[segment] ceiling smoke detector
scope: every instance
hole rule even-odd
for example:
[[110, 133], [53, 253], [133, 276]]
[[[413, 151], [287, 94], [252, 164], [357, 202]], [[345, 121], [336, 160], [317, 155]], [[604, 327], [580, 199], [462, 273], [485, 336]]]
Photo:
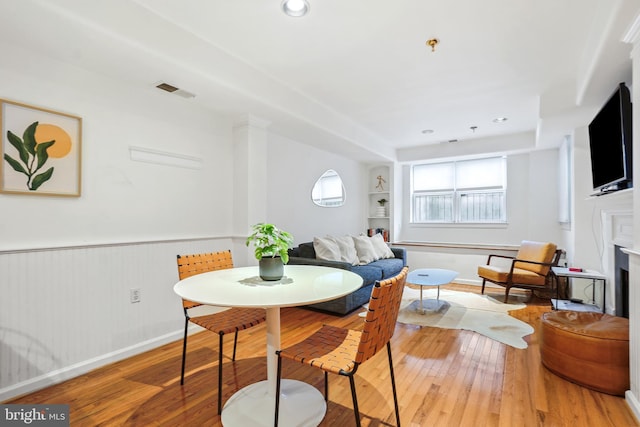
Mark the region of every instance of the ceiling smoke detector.
[[195, 94], [178, 88], [170, 84], [164, 82], [160, 82], [155, 85], [156, 89], [157, 88], [170, 93], [180, 96], [184, 98], [194, 98]]

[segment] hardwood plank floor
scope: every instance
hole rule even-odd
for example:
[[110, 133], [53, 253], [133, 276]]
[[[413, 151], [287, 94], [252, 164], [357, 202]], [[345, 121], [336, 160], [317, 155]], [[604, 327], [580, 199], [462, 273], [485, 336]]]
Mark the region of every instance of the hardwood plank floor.
[[[513, 316], [532, 325], [536, 331], [526, 338], [529, 347], [523, 350], [510, 347], [473, 332], [397, 324], [392, 346], [402, 425], [407, 426], [640, 426], [622, 398], [592, 391], [566, 381], [549, 372], [540, 364], [539, 333], [540, 314], [551, 309], [549, 300], [533, 298], [525, 309], [512, 312]], [[180, 387], [181, 340], [5, 403], [69, 403], [71, 426], [221, 426], [217, 410], [217, 337], [207, 331], [190, 336], [185, 385]], [[356, 377], [363, 426], [395, 426], [395, 419], [386, 352], [382, 351], [360, 368]], [[266, 378], [266, 330], [264, 324], [240, 333], [236, 363], [226, 358], [224, 370], [223, 402], [241, 387]], [[298, 308], [282, 309], [282, 344], [286, 346], [302, 339], [325, 323], [357, 329], [363, 320], [355, 312], [343, 318]], [[329, 407], [321, 426], [345, 426], [354, 424], [348, 378], [329, 376]], [[284, 361], [283, 376], [308, 382], [323, 391], [323, 373], [303, 365]], [[449, 285], [449, 289], [479, 292], [477, 286]], [[503, 290], [488, 290], [499, 299]]]

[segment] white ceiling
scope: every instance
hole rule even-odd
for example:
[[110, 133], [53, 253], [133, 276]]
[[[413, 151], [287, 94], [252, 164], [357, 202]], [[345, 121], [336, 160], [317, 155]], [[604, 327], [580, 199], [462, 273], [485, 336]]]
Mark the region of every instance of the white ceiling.
[[[640, 9], [635, 0], [439, 0], [309, 0], [312, 12], [303, 18], [291, 18], [281, 13], [279, 0], [0, 0], [0, 39], [48, 54], [54, 57], [153, 91], [154, 83], [165, 81], [197, 95], [189, 101], [238, 118], [250, 115], [270, 122], [271, 130], [294, 139], [365, 160], [395, 159], [409, 161], [428, 157], [553, 147], [576, 126], [584, 126], [620, 81], [631, 83], [630, 45], [621, 41]], [[425, 45], [426, 40], [434, 37], [440, 39], [435, 52]], [[499, 125], [492, 120], [497, 117], [508, 117], [508, 121]], [[433, 134], [422, 134], [423, 129], [433, 129]]]

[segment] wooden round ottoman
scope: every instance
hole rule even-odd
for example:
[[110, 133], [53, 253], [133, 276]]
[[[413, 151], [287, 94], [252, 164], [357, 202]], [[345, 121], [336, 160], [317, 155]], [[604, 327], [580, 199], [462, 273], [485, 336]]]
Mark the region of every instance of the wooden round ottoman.
[[553, 311], [542, 314], [541, 347], [541, 357], [543, 365], [557, 375], [570, 381], [594, 390], [614, 395], [623, 395], [630, 387], [629, 358], [629, 319], [601, 313], [569, 311]]

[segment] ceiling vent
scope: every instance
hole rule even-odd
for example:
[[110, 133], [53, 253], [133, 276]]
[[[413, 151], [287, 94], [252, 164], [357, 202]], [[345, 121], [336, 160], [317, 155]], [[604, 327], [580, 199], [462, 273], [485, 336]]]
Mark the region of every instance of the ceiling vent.
[[180, 96], [184, 98], [194, 98], [195, 94], [189, 92], [178, 88], [170, 84], [163, 82], [161, 82], [156, 84], [157, 88], [170, 93]]

